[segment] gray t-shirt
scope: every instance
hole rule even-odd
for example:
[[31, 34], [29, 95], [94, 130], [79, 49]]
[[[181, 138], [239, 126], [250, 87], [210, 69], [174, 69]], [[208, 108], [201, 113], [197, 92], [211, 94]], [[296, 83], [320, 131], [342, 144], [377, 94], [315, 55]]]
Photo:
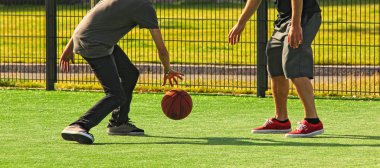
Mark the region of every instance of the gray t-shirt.
[[153, 7], [152, 3], [147, 0], [102, 0], [84, 17], [75, 30], [73, 38], [74, 48], [74, 53], [79, 54], [85, 57], [96, 58], [106, 56], [112, 54], [114, 45], [131, 30], [138, 25], [141, 28], [153, 29], [158, 28], [158, 24], [156, 12]]

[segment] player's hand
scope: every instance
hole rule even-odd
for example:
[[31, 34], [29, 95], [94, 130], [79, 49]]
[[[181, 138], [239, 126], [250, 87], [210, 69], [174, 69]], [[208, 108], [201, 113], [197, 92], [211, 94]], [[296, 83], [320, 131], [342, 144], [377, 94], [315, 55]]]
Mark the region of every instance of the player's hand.
[[239, 42], [240, 40], [241, 34], [243, 31], [245, 27], [246, 26], [238, 23], [230, 30], [228, 38], [230, 44], [233, 45]]
[[64, 72], [69, 72], [70, 68], [70, 62], [74, 64], [74, 54], [72, 50], [68, 50], [66, 49], [62, 54], [60, 58], [60, 67], [63, 73]]
[[301, 25], [294, 25], [293, 27], [293, 24], [290, 28], [288, 36], [288, 42], [290, 46], [290, 47], [294, 48], [298, 48], [301, 43], [302, 45], [303, 37], [302, 33], [302, 29]]
[[164, 74], [164, 79], [163, 79], [164, 81], [162, 85], [162, 86], [166, 85], [167, 81], [169, 81], [170, 86], [173, 86], [173, 80], [175, 84], [178, 85], [178, 81], [177, 78], [182, 80], [184, 78], [181, 78], [185, 75], [182, 73], [171, 70], [170, 70]]

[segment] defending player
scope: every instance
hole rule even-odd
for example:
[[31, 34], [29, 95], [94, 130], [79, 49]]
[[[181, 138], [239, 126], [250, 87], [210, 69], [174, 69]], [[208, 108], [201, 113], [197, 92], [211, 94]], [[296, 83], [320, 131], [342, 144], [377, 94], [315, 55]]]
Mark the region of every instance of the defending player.
[[[321, 10], [316, 0], [276, 0], [278, 13], [278, 17], [275, 22], [274, 31], [269, 41], [266, 50], [269, 75], [271, 76], [272, 90], [275, 106], [275, 117], [267, 120], [263, 126], [253, 129], [252, 133], [286, 133], [286, 137], [311, 137], [323, 133], [323, 126], [317, 115], [314, 101], [314, 97], [312, 85], [310, 79], [313, 79], [313, 58], [311, 44], [315, 37], [319, 29], [321, 22]], [[300, 123], [296, 130], [291, 131], [291, 124], [288, 118], [287, 103], [287, 98], [289, 90], [289, 85], [288, 78], [292, 81], [304, 106], [305, 119]], [[229, 34], [229, 43], [233, 45], [239, 42], [241, 34], [244, 29], [246, 23], [259, 6], [262, 0], [248, 0], [246, 5], [236, 25], [231, 30]]]

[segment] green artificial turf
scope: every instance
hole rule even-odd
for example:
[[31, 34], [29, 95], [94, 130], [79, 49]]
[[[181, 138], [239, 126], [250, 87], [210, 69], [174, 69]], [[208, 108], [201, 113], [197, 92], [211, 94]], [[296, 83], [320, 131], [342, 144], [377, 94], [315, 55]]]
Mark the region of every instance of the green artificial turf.
[[[204, 95], [192, 95], [194, 107], [189, 117], [180, 121], [174, 121], [165, 117], [161, 110], [160, 104], [163, 94], [135, 94], [132, 105], [132, 110], [130, 116], [136, 125], [145, 129], [146, 136], [137, 137], [123, 136], [108, 136], [105, 131], [108, 118], [90, 131], [95, 137], [95, 145], [82, 145], [62, 140], [59, 133], [65, 126], [76, 119], [98, 100], [102, 97], [104, 93], [94, 92], [43, 91], [19, 90], [0, 90], [0, 167], [140, 167], [380, 167], [380, 132], [378, 128], [380, 115], [380, 101], [316, 99], [316, 102], [320, 117], [324, 123], [326, 133], [315, 138], [299, 139], [289, 139], [280, 134], [272, 135], [254, 135], [249, 132], [251, 128], [262, 124], [266, 118], [273, 116], [273, 105], [272, 98], [268, 98]], [[302, 108], [299, 99], [290, 99], [288, 104], [290, 119], [295, 129], [296, 121], [303, 119]]]

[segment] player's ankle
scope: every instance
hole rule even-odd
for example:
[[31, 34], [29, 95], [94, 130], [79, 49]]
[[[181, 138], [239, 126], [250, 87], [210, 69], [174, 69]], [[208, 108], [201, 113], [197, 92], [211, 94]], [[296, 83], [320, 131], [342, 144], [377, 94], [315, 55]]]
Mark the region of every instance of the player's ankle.
[[287, 118], [273, 118], [276, 120], [280, 122], [281, 123], [285, 123], [289, 121], [289, 119]]
[[305, 120], [309, 123], [314, 124], [318, 124], [320, 121], [318, 117], [316, 118], [304, 118], [304, 120]]

